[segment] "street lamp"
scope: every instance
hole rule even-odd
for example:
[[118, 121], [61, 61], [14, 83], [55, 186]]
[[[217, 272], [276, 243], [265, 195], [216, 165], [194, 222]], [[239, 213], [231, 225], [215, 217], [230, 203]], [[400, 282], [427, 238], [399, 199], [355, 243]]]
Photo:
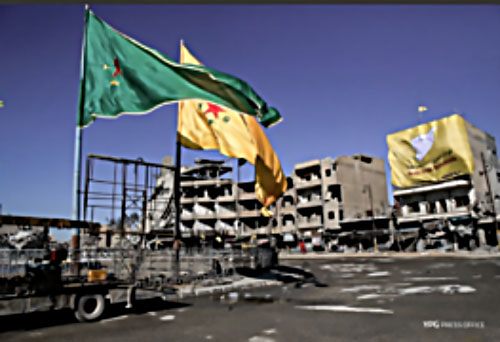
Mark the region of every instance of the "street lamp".
[[363, 186], [363, 193], [368, 192], [369, 199], [370, 203], [370, 207], [372, 219], [372, 229], [373, 237], [372, 235], [373, 241], [374, 251], [377, 252], [379, 251], [376, 237], [375, 232], [376, 229], [375, 224], [375, 217], [373, 205], [373, 201], [371, 185], [367, 184]]

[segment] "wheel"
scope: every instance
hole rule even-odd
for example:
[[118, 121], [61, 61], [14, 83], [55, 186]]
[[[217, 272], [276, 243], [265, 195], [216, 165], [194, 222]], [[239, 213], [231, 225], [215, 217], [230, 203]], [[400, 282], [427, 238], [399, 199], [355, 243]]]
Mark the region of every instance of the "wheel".
[[101, 294], [87, 294], [89, 295], [84, 295], [79, 298], [74, 311], [76, 319], [81, 322], [86, 322], [98, 320], [104, 312], [106, 304], [104, 296]]

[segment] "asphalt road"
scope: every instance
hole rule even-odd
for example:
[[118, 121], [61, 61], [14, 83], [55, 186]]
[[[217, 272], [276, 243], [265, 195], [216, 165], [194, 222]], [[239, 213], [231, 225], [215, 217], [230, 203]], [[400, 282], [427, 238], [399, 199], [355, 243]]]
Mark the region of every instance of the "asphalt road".
[[243, 341], [247, 342], [312, 341], [500, 341], [500, 258], [472, 259], [468, 258], [416, 257], [412, 258], [350, 258], [326, 260], [290, 260], [282, 262], [282, 267], [264, 276], [285, 281], [285, 285], [244, 291], [227, 294], [185, 299], [177, 302], [143, 301], [135, 311], [128, 311], [120, 306], [111, 307], [103, 321], [92, 323], [75, 323], [70, 312], [39, 313], [0, 319], [0, 341], [122, 341]]

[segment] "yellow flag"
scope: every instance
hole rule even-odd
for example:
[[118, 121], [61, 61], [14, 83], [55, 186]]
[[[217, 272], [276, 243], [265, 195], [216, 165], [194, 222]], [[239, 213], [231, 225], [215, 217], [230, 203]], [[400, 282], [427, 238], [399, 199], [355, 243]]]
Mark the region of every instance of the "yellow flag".
[[467, 134], [465, 121], [458, 113], [451, 116], [388, 135], [387, 142], [389, 149], [388, 157], [391, 169], [392, 184], [403, 188], [455, 178], [456, 176], [474, 173], [474, 161]]
[[[255, 188], [256, 198], [264, 205], [260, 212], [265, 216], [272, 216], [271, 212], [266, 208], [286, 191], [287, 183], [278, 158], [261, 127], [254, 117], [248, 115], [244, 115], [206, 101], [190, 100], [180, 102], [178, 116], [178, 139], [184, 147], [203, 150], [217, 149], [221, 154], [235, 158], [243, 158], [255, 166]], [[181, 42], [181, 63], [202, 65], [185, 47]]]

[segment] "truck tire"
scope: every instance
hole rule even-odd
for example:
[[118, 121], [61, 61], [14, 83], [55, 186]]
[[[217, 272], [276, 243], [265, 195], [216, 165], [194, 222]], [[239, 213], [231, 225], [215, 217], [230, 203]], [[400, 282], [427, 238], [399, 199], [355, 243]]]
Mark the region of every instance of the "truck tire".
[[97, 320], [101, 317], [104, 312], [106, 304], [105, 300], [104, 295], [100, 294], [86, 294], [88, 295], [83, 295], [77, 299], [74, 313], [77, 320], [81, 322], [88, 322]]

